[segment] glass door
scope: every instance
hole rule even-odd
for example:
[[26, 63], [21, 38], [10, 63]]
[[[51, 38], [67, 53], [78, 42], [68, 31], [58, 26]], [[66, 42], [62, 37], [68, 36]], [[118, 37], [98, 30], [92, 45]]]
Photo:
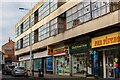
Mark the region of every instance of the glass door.
[[106, 65], [107, 73], [107, 78], [114, 78], [115, 77], [114, 70], [114, 58], [111, 54], [110, 56], [107, 56], [106, 61], [107, 59], [106, 63], [107, 61]]

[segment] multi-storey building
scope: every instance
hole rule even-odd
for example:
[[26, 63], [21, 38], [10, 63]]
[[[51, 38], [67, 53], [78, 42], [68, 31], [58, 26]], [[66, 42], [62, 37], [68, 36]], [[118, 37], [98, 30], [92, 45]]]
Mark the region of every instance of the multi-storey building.
[[[118, 74], [119, 67], [120, 63], [119, 57], [120, 49], [119, 51], [120, 45], [119, 46], [120, 40], [120, 18], [119, 20], [120, 12], [120, 1], [118, 0], [114, 1], [110, 0], [68, 0], [65, 1], [57, 0], [48, 1], [50, 0], [45, 1], [41, 0], [42, 1], [35, 5], [35, 7], [16, 24], [16, 38], [15, 36], [16, 44], [16, 49], [15, 54], [19, 56], [20, 66], [24, 66], [25, 67], [29, 70], [31, 65], [33, 66], [33, 70], [35, 74], [38, 72], [38, 69], [42, 69], [44, 70], [44, 74], [48, 74], [48, 73], [60, 75], [69, 75], [85, 77], [90, 76], [97, 76], [105, 78], [115, 78]], [[33, 64], [30, 64], [30, 50], [32, 46], [32, 60]]]

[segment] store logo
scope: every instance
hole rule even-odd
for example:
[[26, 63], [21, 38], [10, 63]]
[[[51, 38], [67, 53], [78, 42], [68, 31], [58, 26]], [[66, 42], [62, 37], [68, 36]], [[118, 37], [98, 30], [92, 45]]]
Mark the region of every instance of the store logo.
[[103, 46], [111, 45], [120, 43], [120, 37], [119, 32], [115, 32], [115, 33], [110, 34], [98, 37], [92, 39], [92, 48]]

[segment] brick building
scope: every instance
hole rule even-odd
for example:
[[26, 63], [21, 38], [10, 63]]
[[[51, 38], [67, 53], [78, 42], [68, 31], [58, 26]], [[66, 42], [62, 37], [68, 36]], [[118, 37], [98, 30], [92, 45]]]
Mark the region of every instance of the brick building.
[[5, 63], [12, 63], [12, 62], [17, 60], [17, 57], [14, 55], [15, 51], [14, 53], [15, 48], [14, 50], [15, 42], [13, 41], [9, 38], [9, 41], [3, 45], [2, 46], [2, 51], [4, 54], [5, 59]]

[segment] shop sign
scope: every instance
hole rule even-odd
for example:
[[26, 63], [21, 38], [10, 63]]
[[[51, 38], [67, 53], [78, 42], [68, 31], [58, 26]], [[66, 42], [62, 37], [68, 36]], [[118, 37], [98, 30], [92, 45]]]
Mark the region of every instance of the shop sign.
[[65, 53], [67, 54], [68, 52], [68, 47], [60, 47], [62, 48], [57, 48], [53, 50], [54, 54], [58, 54]]
[[90, 48], [90, 44], [89, 46], [88, 43], [79, 43], [77, 44], [76, 42], [74, 45], [73, 43], [70, 47], [70, 53], [81, 52], [83, 51], [81, 50], [86, 50]]
[[52, 46], [48, 46], [48, 55], [53, 55], [53, 47]]
[[116, 33], [108, 34], [103, 36], [92, 38], [92, 48], [100, 47], [105, 46], [111, 45], [118, 44], [120, 43], [120, 34], [119, 36], [120, 33], [118, 32], [114, 32]]
[[82, 48], [86, 48], [87, 46], [87, 44], [78, 44], [80, 45], [75, 45], [70, 48], [72, 49]]
[[118, 62], [118, 58], [115, 58], [114, 61], [117, 62]]

